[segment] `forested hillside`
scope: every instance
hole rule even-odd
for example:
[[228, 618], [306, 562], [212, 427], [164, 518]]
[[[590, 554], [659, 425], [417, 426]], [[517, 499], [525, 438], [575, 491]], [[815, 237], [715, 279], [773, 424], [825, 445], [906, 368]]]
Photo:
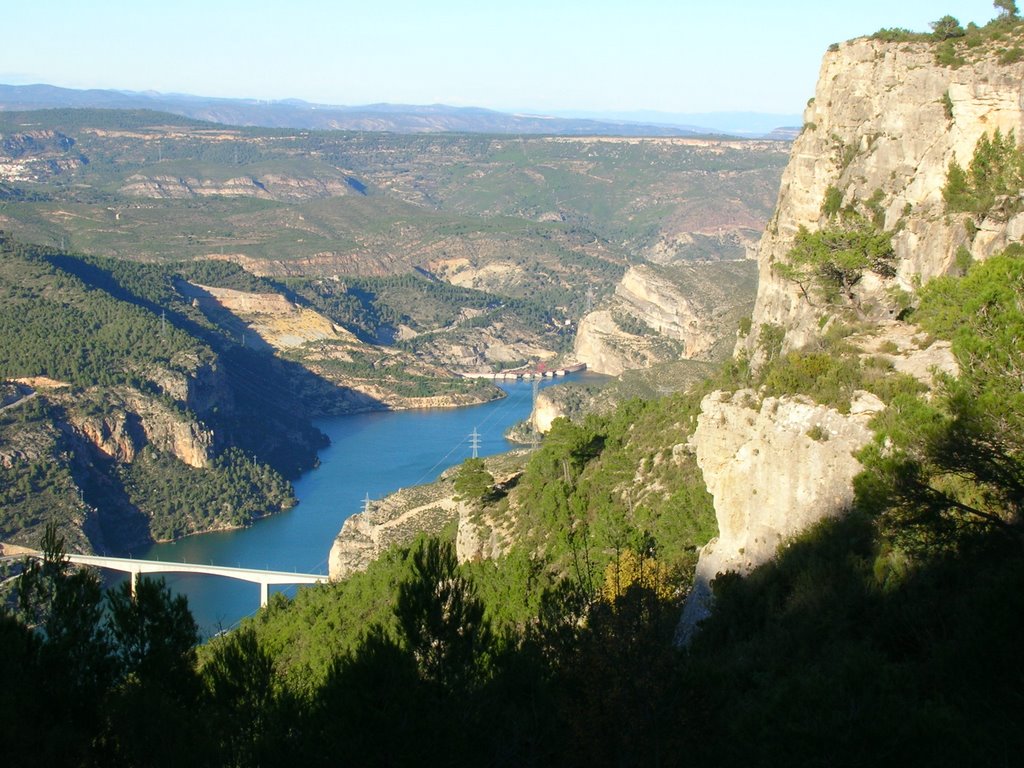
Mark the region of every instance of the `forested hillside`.
[[[311, 465], [324, 438], [308, 422], [309, 405], [280, 403], [281, 390], [289, 385], [274, 359], [237, 348], [175, 291], [173, 273], [162, 268], [116, 261], [84, 259], [3, 239], [0, 254], [0, 320], [4, 341], [0, 348], [0, 375], [6, 382], [5, 407], [0, 415], [1, 538], [35, 544], [46, 523], [57, 523], [73, 548], [121, 551], [150, 540], [173, 538], [197, 531], [241, 525], [294, 503], [286, 478]], [[249, 407], [258, 407], [265, 417], [255, 422], [244, 415]], [[234, 386], [260, 370], [259, 384]]]
[[[776, 560], [745, 577], [722, 577], [716, 585], [717, 607], [687, 651], [671, 644], [691, 548], [709, 536], [707, 501], [688, 483], [654, 492], [680, 473], [664, 469], [666, 444], [685, 437], [695, 400], [678, 397], [650, 404], [629, 403], [607, 420], [562, 425], [530, 460], [515, 490], [535, 518], [524, 518], [529, 543], [496, 561], [457, 566], [450, 542], [433, 539], [393, 552], [344, 582], [302, 590], [293, 602], [281, 597], [235, 632], [204, 647], [194, 663], [189, 642], [166, 639], [138, 658], [123, 653], [126, 602], [105, 623], [89, 612], [75, 616], [32, 592], [27, 608], [49, 625], [43, 641], [9, 618], [3, 628], [5, 679], [25, 680], [24, 694], [4, 720], [17, 723], [36, 712], [36, 725], [14, 730], [9, 754], [39, 753], [54, 737], [83, 759], [147, 749], [136, 740], [150, 715], [178, 725], [190, 738], [166, 744], [157, 763], [172, 765], [206, 756], [211, 764], [332, 764], [340, 753], [361, 764], [634, 765], [706, 762], [718, 765], [855, 764], [876, 760], [953, 765], [975, 760], [1009, 765], [1023, 745], [1016, 725], [1022, 670], [1012, 647], [1020, 626], [1022, 557], [1018, 487], [1021, 483], [1019, 349], [1001, 346], [1000, 337], [1023, 323], [1024, 259], [1012, 252], [928, 286], [913, 317], [932, 333], [950, 338], [965, 374], [931, 395], [902, 390], [876, 424], [881, 448], [866, 450], [855, 508], [842, 520], [827, 521], [789, 543]], [[43, 670], [60, 669], [69, 684], [103, 707], [56, 709]], [[170, 618], [181, 609], [150, 586], [133, 610]], [[98, 601], [86, 577], [55, 576], [55, 596], [84, 591]], [[461, 490], [487, 506], [510, 501], [468, 477]], [[142, 729], [125, 729], [118, 718], [129, 701]], [[629, 501], [611, 490], [635, 487], [647, 491]], [[637, 485], [622, 480], [640, 466], [647, 475]], [[67, 632], [87, 639], [86, 645], [61, 645]], [[174, 688], [159, 687], [171, 667], [178, 675]], [[732, 370], [716, 382], [721, 387], [743, 372]]]

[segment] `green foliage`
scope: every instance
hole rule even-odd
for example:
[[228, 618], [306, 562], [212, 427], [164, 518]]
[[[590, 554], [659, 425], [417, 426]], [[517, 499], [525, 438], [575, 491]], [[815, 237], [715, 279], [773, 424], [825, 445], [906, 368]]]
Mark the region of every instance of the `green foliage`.
[[616, 310], [612, 310], [612, 319], [619, 328], [626, 333], [638, 336], [646, 336], [651, 335], [654, 331], [648, 324], [641, 319], [627, 312]]
[[828, 303], [844, 300], [856, 306], [856, 297], [853, 290], [867, 269], [884, 277], [892, 277], [895, 272], [891, 235], [861, 220], [856, 220], [851, 224], [830, 227], [813, 232], [801, 227], [793, 247], [788, 253], [785, 262], [776, 264], [775, 268], [780, 275], [799, 284], [806, 294], [813, 287]]
[[933, 37], [937, 40], [946, 40], [952, 38], [963, 37], [966, 33], [956, 18], [950, 15], [946, 15], [935, 21], [930, 23], [933, 33]]
[[830, 437], [827, 431], [823, 429], [820, 425], [816, 424], [809, 429], [806, 433], [809, 438], [818, 442], [826, 442]]
[[871, 222], [878, 231], [884, 230], [886, 212], [882, 204], [886, 195], [882, 189], [877, 188], [864, 204], [871, 215]]
[[199, 639], [197, 626], [188, 609], [187, 599], [183, 595], [172, 596], [163, 579], [139, 577], [133, 590], [128, 580], [109, 593], [109, 626], [123, 678], [131, 684], [144, 686], [157, 685], [171, 693], [183, 690], [192, 676], [195, 658], [194, 649]]
[[949, 67], [954, 69], [958, 68], [966, 63], [966, 59], [960, 56], [952, 39], [946, 39], [936, 48], [936, 61], [941, 66]]
[[1016, 17], [1018, 14], [1018, 8], [1015, 0], [994, 0], [993, 5], [999, 12], [1001, 17], [1012, 18]]
[[259, 464], [236, 449], [228, 449], [207, 467], [198, 469], [187, 466], [175, 457], [164, 455], [147, 446], [133, 462], [121, 470], [130, 501], [150, 518], [149, 529], [156, 540], [168, 540], [217, 527], [241, 527], [251, 524], [255, 519], [291, 507], [294, 503], [294, 495], [290, 485], [268, 465]]
[[431, 538], [419, 543], [411, 552], [412, 571], [409, 579], [399, 585], [395, 610], [401, 644], [412, 656], [424, 680], [449, 691], [463, 690], [478, 678], [481, 671], [480, 664], [491, 641], [489, 625], [484, 618], [484, 605], [477, 598], [472, 583], [458, 572], [453, 543]]
[[915, 42], [929, 39], [932, 37], [925, 33], [917, 33], [905, 28], [895, 27], [890, 28], [883, 28], [869, 36], [873, 39], [885, 42]]
[[[998, 764], [1022, 747], [1020, 734], [1010, 737], [1021, 663], [1015, 650], [1022, 599], [1018, 584], [1024, 573], [1021, 552], [987, 539], [961, 557], [934, 559], [901, 576], [886, 542], [865, 516], [854, 514], [838, 521], [827, 521], [789, 543], [775, 560], [746, 577], [724, 576], [715, 581], [716, 608], [691, 646], [684, 674], [704, 706], [691, 728], [701, 736], [692, 760], [723, 765], [828, 764], [837, 751], [853, 764], [956, 764], [981, 758]], [[765, 726], [764, 712], [773, 712], [771, 726]]]
[[972, 266], [964, 278], [937, 278], [921, 290], [921, 304], [914, 318], [931, 333], [951, 339], [961, 370], [959, 379], [946, 379], [938, 396], [927, 400], [903, 394], [875, 421], [876, 441], [861, 455], [866, 471], [856, 480], [859, 503], [878, 513], [900, 545], [914, 552], [956, 547], [966, 531], [979, 527], [992, 527], [1012, 537], [1021, 536], [1024, 492], [1024, 403], [1018, 372], [1024, 365], [1019, 339], [1024, 329], [1024, 260], [1011, 252]]
[[809, 397], [816, 402], [833, 407], [842, 412], [848, 412], [853, 391], [861, 387], [862, 379], [858, 362], [854, 359], [825, 352], [817, 353], [805, 353], [791, 352], [774, 361], [764, 372], [762, 382], [766, 396], [775, 396], [790, 394], [801, 394]]
[[46, 549], [43, 562], [26, 563], [19, 588], [22, 622], [16, 622], [0, 608], [0, 658], [16, 662], [21, 670], [3, 669], [29, 685], [19, 689], [17, 706], [32, 715], [32, 723], [24, 732], [6, 730], [16, 719], [12, 717], [5, 726], [6, 755], [21, 762], [31, 754], [51, 765], [93, 765], [102, 764], [174, 766], [191, 762], [202, 747], [206, 727], [199, 711], [200, 700], [193, 651], [198, 636], [184, 597], [172, 598], [161, 581], [141, 580], [133, 601], [127, 583], [108, 593], [105, 605], [98, 577], [92, 571], [71, 570], [63, 552], [63, 542], [50, 527], [44, 537]]
[[826, 190], [824, 199], [822, 205], [822, 213], [827, 217], [832, 218], [838, 214], [842, 206], [842, 193], [837, 187], [830, 185]]
[[1024, 152], [1019, 148], [1013, 130], [1004, 136], [998, 128], [990, 138], [986, 133], [978, 140], [970, 165], [966, 171], [955, 161], [950, 163], [943, 192], [947, 210], [954, 212], [966, 212], [1003, 221], [1020, 210], [1022, 205], [1021, 192], [1024, 188]]
[[295, 704], [275, 675], [273, 658], [260, 643], [254, 630], [249, 626], [212, 640], [200, 670], [209, 717], [216, 725], [213, 731], [217, 756], [213, 763], [234, 768], [266, 764], [280, 764], [289, 746], [290, 720], [294, 718]]
[[518, 511], [520, 534], [527, 543], [544, 551], [557, 573], [574, 572], [580, 580], [588, 583], [616, 552], [628, 547], [640, 552], [652, 552], [668, 569], [673, 584], [685, 583], [693, 567], [696, 550], [716, 532], [714, 509], [692, 454], [678, 455], [665, 446], [684, 443], [694, 427], [701, 391], [652, 401], [629, 400], [607, 417], [588, 416], [579, 424], [556, 418], [540, 449], [534, 453], [510, 500]]
[[1020, 46], [1014, 46], [1001, 52], [999, 56], [999, 64], [1008, 65], [1016, 63], [1024, 59], [1024, 49]]
[[454, 478], [454, 487], [459, 500], [477, 503], [485, 501], [490, 497], [494, 488], [494, 478], [486, 469], [483, 459], [471, 458], [463, 462]]
[[957, 273], [961, 276], [965, 275], [973, 263], [973, 257], [969, 249], [962, 245], [957, 248], [954, 262]]
[[79, 274], [91, 275], [98, 271], [89, 262], [54, 256], [44, 250], [16, 245], [0, 237], [0, 334], [11, 342], [0, 346], [0, 379], [41, 375], [80, 386], [138, 384], [143, 371], [159, 369], [182, 370], [182, 361], [209, 361], [212, 352], [200, 342], [172, 325], [164, 324], [152, 310], [121, 299], [112, 285], [95, 285], [80, 279]]
[[785, 338], [785, 330], [781, 325], [770, 323], [760, 325], [758, 339], [758, 349], [762, 355], [765, 362], [770, 362], [776, 359], [780, 355]]

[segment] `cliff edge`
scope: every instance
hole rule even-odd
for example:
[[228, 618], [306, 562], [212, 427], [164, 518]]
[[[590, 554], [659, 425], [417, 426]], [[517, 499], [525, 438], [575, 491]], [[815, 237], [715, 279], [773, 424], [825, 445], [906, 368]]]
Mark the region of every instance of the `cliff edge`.
[[816, 338], [827, 310], [808, 301], [799, 286], [779, 275], [776, 265], [784, 261], [802, 227], [815, 232], [827, 223], [826, 198], [831, 195], [840, 207], [862, 207], [891, 235], [897, 273], [887, 281], [868, 275], [857, 288], [863, 302], [875, 302], [885, 307], [894, 287], [910, 292], [919, 283], [952, 270], [961, 245], [976, 259], [983, 259], [1024, 236], [1024, 214], [1008, 218], [984, 217], [972, 226], [965, 214], [948, 214], [942, 192], [952, 160], [967, 168], [979, 139], [998, 130], [1020, 136], [1024, 130], [1024, 62], [1003, 64], [994, 55], [953, 67], [940, 65], [933, 42], [886, 42], [864, 38], [842, 43], [824, 56], [815, 94], [805, 110], [803, 131], [793, 144], [789, 163], [783, 174], [776, 209], [758, 246], [759, 286], [753, 314], [753, 330], [740, 345], [754, 356], [759, 327], [770, 323], [785, 329], [785, 349], [799, 348]]
[[[960, 212], [948, 206], [944, 192], [952, 163], [969, 169], [980, 140], [1024, 133], [1024, 62], [978, 49], [948, 66], [939, 61], [939, 45], [927, 41], [893, 42], [864, 38], [837, 45], [825, 55], [814, 98], [808, 102], [804, 125], [782, 178], [777, 206], [758, 248], [759, 285], [750, 330], [737, 344], [737, 356], [748, 358], [756, 371], [796, 351], [826, 359], [835, 352], [826, 339], [832, 328], [843, 330], [845, 353], [863, 367], [866, 358], [933, 387], [936, 371], [956, 375], [956, 364], [945, 342], [934, 343], [901, 318], [918, 288], [934, 277], [959, 272], [969, 260], [983, 260], [1024, 238], [1024, 215], [1014, 201], [983, 211]], [[819, 520], [842, 513], [853, 501], [852, 480], [861, 467], [853, 455], [871, 439], [870, 418], [886, 407], [880, 398], [854, 391], [848, 413], [813, 403], [801, 396], [765, 397], [764, 391], [742, 390], [707, 395], [691, 444], [714, 500], [720, 535], [705, 547], [676, 637], [685, 644], [708, 609], [713, 578], [727, 571], [745, 573], [773, 556], [780, 545]], [[836, 300], [793, 278], [794, 247], [812, 233], [849, 231], [854, 227], [884, 235], [892, 243], [885, 270], [863, 269]]]

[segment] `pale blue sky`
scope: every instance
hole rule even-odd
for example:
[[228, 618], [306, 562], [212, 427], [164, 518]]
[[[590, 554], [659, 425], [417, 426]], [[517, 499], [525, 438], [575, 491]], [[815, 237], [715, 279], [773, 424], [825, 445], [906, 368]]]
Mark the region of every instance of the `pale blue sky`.
[[297, 98], [331, 104], [394, 103], [472, 105], [499, 109], [698, 112], [747, 110], [798, 114], [813, 91], [821, 57], [829, 44], [895, 25], [925, 31], [929, 22], [947, 13], [982, 25], [996, 14], [990, 0], [854, 0], [850, 2], [763, 0], [515, 0], [498, 4], [482, 0], [297, 0], [274, 2], [230, 0], [30, 0], [6, 3], [3, 13], [4, 42], [0, 45], [0, 83], [44, 82], [74, 88], [97, 87], [267, 99]]

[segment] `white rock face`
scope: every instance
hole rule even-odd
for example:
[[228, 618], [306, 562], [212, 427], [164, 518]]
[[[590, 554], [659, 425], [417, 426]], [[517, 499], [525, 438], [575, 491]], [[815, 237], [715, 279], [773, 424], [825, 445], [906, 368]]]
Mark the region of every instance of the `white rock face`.
[[478, 512], [473, 505], [459, 504], [459, 520], [456, 539], [456, 556], [460, 563], [499, 558], [506, 552], [512, 537], [512, 520], [508, 518], [500, 520], [492, 515]]
[[849, 415], [795, 397], [767, 398], [755, 409], [756, 393], [747, 389], [735, 393], [715, 392], [704, 398], [691, 443], [715, 505], [719, 535], [702, 550], [693, 591], [686, 604], [678, 635], [684, 643], [709, 610], [710, 580], [727, 570], [745, 573], [772, 558], [782, 542], [824, 518], [842, 514], [853, 501], [852, 479], [862, 468], [852, 454], [869, 442], [872, 436], [868, 424], [873, 415], [885, 407], [876, 396], [862, 391], [856, 394]]
[[[905, 290], [949, 271], [962, 245], [979, 261], [1024, 238], [1024, 214], [1003, 221], [988, 217], [977, 223], [977, 234], [968, 234], [967, 214], [947, 214], [942, 192], [952, 160], [967, 168], [979, 138], [996, 130], [1024, 137], [1024, 63], [1001, 65], [994, 59], [953, 68], [939, 67], [931, 44], [907, 43], [889, 44], [863, 39], [842, 44], [824, 57], [815, 96], [805, 112], [805, 129], [795, 143], [782, 182], [775, 213], [758, 246], [759, 283], [751, 333], [740, 344], [755, 357], [759, 326], [772, 323], [785, 329], [784, 349], [799, 348], [817, 337], [824, 308], [813, 305], [794, 283], [774, 275], [774, 266], [785, 258], [802, 226], [813, 232], [828, 221], [821, 210], [829, 187], [840, 191], [844, 207], [877, 200], [898, 259], [897, 274], [887, 281], [868, 274], [858, 288], [861, 301], [885, 308], [885, 293], [896, 286]], [[853, 404], [850, 416], [788, 398], [768, 399], [756, 410], [741, 404], [755, 394], [740, 392], [731, 397], [718, 392], [705, 398], [693, 443], [715, 506], [721, 534], [702, 551], [694, 590], [684, 610], [678, 637], [684, 643], [708, 610], [711, 580], [726, 569], [744, 573], [773, 556], [779, 544], [822, 518], [841, 513], [853, 499], [851, 480], [860, 467], [851, 454], [870, 439], [869, 418], [882, 404], [868, 395]], [[874, 312], [877, 327], [850, 339], [864, 354], [885, 358], [894, 368], [931, 386], [936, 373], [957, 374], [957, 365], [947, 342], [930, 342], [919, 328], [883, 319], [884, 311]]]
[[[608, 306], [588, 314], [580, 321], [574, 348], [575, 359], [587, 363], [588, 370], [616, 376], [626, 370], [646, 368], [656, 363], [682, 359], [706, 359], [717, 342], [734, 332], [739, 315], [749, 312], [752, 291], [752, 265], [746, 260], [735, 262], [711, 262], [664, 266], [640, 265], [631, 267], [620, 281]], [[615, 317], [626, 317], [635, 328], [622, 328]], [[637, 328], [643, 329], [642, 333], [631, 332]]]
[[588, 371], [615, 376], [632, 369], [645, 368], [662, 360], [656, 353], [651, 338], [632, 334], [622, 330], [613, 318], [612, 312], [608, 310], [598, 310], [587, 315], [580, 321], [573, 354], [576, 360], [586, 363]]
[[557, 418], [565, 415], [562, 408], [556, 403], [551, 398], [544, 390], [538, 393], [535, 406], [530, 415], [530, 420], [534, 429], [540, 434], [545, 434], [550, 430], [552, 422]]
[[[948, 271], [961, 244], [969, 248], [975, 259], [983, 259], [1024, 236], [1024, 216], [1005, 222], [984, 220], [977, 236], [971, 242], [964, 227], [965, 215], [946, 216], [942, 192], [949, 165], [954, 159], [966, 168], [979, 138], [998, 129], [1024, 137], [1024, 109], [1022, 99], [1024, 63], [1002, 65], [993, 60], [952, 69], [937, 65], [933, 45], [921, 43], [889, 44], [863, 39], [846, 43], [824, 57], [815, 96], [805, 112], [805, 129], [793, 146], [790, 161], [782, 179], [776, 211], [758, 246], [759, 288], [753, 319], [754, 329], [745, 342], [752, 352], [760, 324], [775, 323], [786, 329], [786, 349], [801, 347], [816, 335], [819, 310], [807, 303], [795, 284], [774, 276], [772, 266], [786, 257], [801, 226], [813, 231], [823, 225], [822, 206], [829, 186], [842, 191], [844, 205], [868, 200], [881, 189], [886, 230], [897, 230], [892, 242], [900, 264], [894, 283], [909, 290], [917, 279], [924, 281]], [[864, 298], [880, 300], [889, 285], [884, 280], [863, 286]], [[947, 115], [947, 93], [953, 117]]]
[[102, 453], [120, 462], [131, 463], [145, 445], [150, 444], [165, 453], [173, 455], [186, 464], [195, 468], [207, 467], [213, 454], [214, 436], [210, 430], [160, 401], [127, 388], [110, 391], [107, 402], [109, 414], [101, 416], [89, 416], [80, 420], [72, 418], [72, 425]]
[[345, 520], [329, 554], [329, 578], [334, 581], [365, 569], [382, 553], [393, 545], [408, 545], [422, 532], [437, 533], [446, 525], [459, 517], [459, 504], [449, 495], [443, 495], [439, 492], [430, 494], [429, 498], [415, 499], [416, 489], [397, 491], [381, 501], [374, 502], [368, 511], [355, 514]]

